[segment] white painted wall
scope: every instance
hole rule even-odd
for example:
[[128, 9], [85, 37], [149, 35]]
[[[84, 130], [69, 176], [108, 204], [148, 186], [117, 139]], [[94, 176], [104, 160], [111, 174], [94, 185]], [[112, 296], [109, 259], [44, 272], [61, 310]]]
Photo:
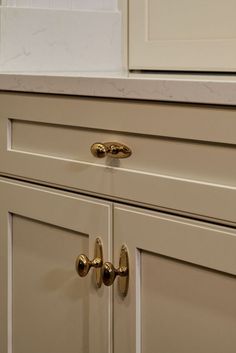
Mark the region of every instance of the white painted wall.
[[36, 8], [51, 9], [51, 8], [58, 9], [66, 9], [89, 10], [117, 10], [118, 3], [117, 5], [118, 0], [2, 0], [1, 2], [3, 6], [18, 7], [32, 8]]

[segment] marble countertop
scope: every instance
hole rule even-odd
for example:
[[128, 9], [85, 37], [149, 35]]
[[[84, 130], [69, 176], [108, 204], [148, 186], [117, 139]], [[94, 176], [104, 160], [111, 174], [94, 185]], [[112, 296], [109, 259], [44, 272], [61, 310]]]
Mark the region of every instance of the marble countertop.
[[43, 93], [61, 94], [102, 97], [108, 97], [128, 99], [137, 99], [178, 102], [211, 104], [236, 105], [236, 75], [232, 74], [198, 74], [144, 73], [96, 73], [92, 72], [88, 73], [82, 72], [78, 73], [69, 72], [65, 73], [61, 72], [20, 73], [2, 72], [0, 75], [0, 90], [9, 91], [34, 92]]

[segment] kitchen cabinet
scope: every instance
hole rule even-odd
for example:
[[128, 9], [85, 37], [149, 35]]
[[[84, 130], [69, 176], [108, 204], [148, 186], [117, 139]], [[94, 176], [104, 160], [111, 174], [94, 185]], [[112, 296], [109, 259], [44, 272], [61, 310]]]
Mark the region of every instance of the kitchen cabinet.
[[[236, 304], [234, 299], [236, 295], [235, 172], [232, 161], [235, 157], [235, 108], [153, 102], [16, 93], [0, 93], [0, 173], [1, 309], [2, 317], [0, 331], [2, 346], [0, 352], [29, 353], [33, 351], [47, 353], [61, 352], [96, 353], [180, 353], [218, 353], [235, 351]], [[103, 246], [103, 266], [89, 272], [84, 278], [78, 276], [74, 264], [79, 255], [84, 254], [91, 260], [95, 259], [94, 248], [99, 238]], [[128, 263], [124, 266], [119, 257], [124, 246], [128, 253]], [[125, 146], [131, 149], [125, 158], [116, 158], [118, 153], [126, 151]], [[96, 285], [96, 272], [103, 276], [101, 286]], [[128, 292], [121, 291], [121, 283], [128, 282]], [[117, 151], [118, 142], [123, 147]], [[92, 149], [99, 141], [99, 148]]]
[[[175, 212], [195, 214], [213, 219], [221, 219], [228, 222], [235, 222], [236, 176], [236, 167], [231, 163], [236, 157], [235, 146], [236, 142], [235, 131], [236, 127], [235, 108], [229, 107], [139, 101], [78, 97], [21, 93], [2, 93], [0, 95], [0, 172], [9, 175], [16, 175], [21, 178], [97, 195], [108, 198], [130, 201]], [[127, 158], [95, 158], [91, 152], [91, 146], [96, 143], [119, 142], [130, 148], [133, 154]]]
[[75, 263], [77, 256], [83, 253], [93, 259], [96, 238], [101, 236], [105, 259], [111, 259], [111, 204], [51, 189], [40, 188], [35, 186], [17, 183], [1, 179], [0, 184], [1, 201], [0, 205], [1, 265], [1, 353], [10, 352], [18, 353], [25, 352], [47, 353], [62, 352], [79, 353], [92, 352], [97, 353], [110, 352], [111, 336], [110, 324], [111, 320], [111, 294], [109, 289], [102, 287], [97, 289], [94, 277], [90, 275], [87, 281], [79, 277], [75, 270]]
[[120, 244], [125, 243], [129, 250], [131, 271], [129, 292], [125, 301], [120, 295], [117, 287], [114, 292], [114, 339], [115, 353], [121, 352], [144, 353], [158, 352], [163, 353], [189, 352], [196, 353], [219, 353], [223, 352], [231, 353], [235, 352], [236, 340], [235, 332], [236, 322], [236, 308], [235, 299], [236, 291], [235, 230], [156, 212], [152, 212], [122, 205], [116, 205], [114, 211], [114, 257], [118, 261]]
[[[113, 216], [111, 204], [78, 195], [12, 181], [2, 178], [0, 182], [1, 202], [0, 213], [1, 225], [2, 317], [3, 326], [1, 332], [4, 353], [12, 347], [13, 352], [93, 352], [112, 352], [112, 341], [114, 337], [114, 352], [152, 352], [157, 346], [160, 352], [204, 352], [206, 348], [209, 353], [234, 352], [236, 343], [235, 333], [236, 317], [235, 295], [236, 289], [235, 230], [156, 212], [147, 211], [139, 208], [115, 204]], [[97, 288], [94, 274], [90, 274], [85, 278], [78, 277], [74, 266], [75, 260], [79, 254], [84, 253], [93, 258], [93, 247], [99, 234], [104, 250], [104, 262], [110, 260], [117, 268], [122, 244], [127, 246], [129, 257], [129, 284], [127, 297], [122, 296], [115, 280], [113, 302], [109, 287]], [[114, 229], [114, 248], [110, 248], [113, 236], [112, 229]]]
[[163, 70], [186, 71], [213, 71], [236, 72], [235, 60], [236, 56], [236, 29], [234, 15], [236, 9], [236, 5], [234, 1], [228, 0], [224, 2], [209, 0], [207, 2], [194, 0], [189, 1], [185, 0], [176, 1], [170, 0], [129, 0], [129, 68], [133, 70]]

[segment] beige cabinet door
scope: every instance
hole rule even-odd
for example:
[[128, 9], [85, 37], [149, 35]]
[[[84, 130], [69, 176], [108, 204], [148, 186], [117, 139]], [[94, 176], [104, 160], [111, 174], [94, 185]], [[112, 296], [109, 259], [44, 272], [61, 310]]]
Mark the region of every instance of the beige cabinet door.
[[236, 71], [236, 26], [235, 21], [236, 3], [232, 0], [219, 1], [211, 0], [204, 1], [194, 0], [129, 0], [130, 7], [129, 12], [130, 33], [129, 44], [129, 65], [130, 69], [164, 70], [215, 71]]
[[166, 215], [158, 212], [147, 212], [137, 209], [116, 205], [114, 212], [114, 250], [115, 265], [118, 265], [119, 252], [122, 244], [126, 244], [129, 250], [130, 266], [130, 281], [128, 295], [124, 298], [120, 295], [117, 282], [114, 286], [114, 353], [223, 353], [235, 353], [236, 341], [236, 233], [235, 229], [228, 228]]
[[111, 352], [111, 294], [109, 289], [103, 286], [97, 289], [92, 269], [86, 278], [79, 277], [75, 270], [75, 260], [79, 254], [84, 253], [92, 259], [94, 255], [94, 244], [97, 237], [102, 239], [105, 259], [110, 257], [111, 226], [111, 207], [109, 203], [101, 202], [88, 198], [84, 198], [74, 194], [60, 192], [56, 190], [32, 186], [22, 183], [17, 183], [0, 179], [0, 208], [1, 290], [1, 324], [0, 331], [1, 353], [98, 353]]

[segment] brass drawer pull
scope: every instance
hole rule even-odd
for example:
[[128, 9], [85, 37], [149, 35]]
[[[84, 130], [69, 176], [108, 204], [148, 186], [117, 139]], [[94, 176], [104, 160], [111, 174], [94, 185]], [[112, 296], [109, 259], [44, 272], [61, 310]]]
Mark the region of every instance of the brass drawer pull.
[[77, 257], [75, 265], [77, 273], [78, 273], [80, 277], [85, 277], [88, 273], [91, 267], [95, 268], [96, 280], [96, 284], [98, 288], [100, 288], [102, 284], [102, 276], [103, 256], [103, 252], [102, 243], [100, 238], [97, 238], [96, 240], [94, 252], [94, 258], [91, 262], [86, 255], [82, 254]]
[[112, 142], [102, 143], [96, 142], [98, 143], [94, 143], [91, 147], [91, 151], [94, 156], [98, 158], [103, 158], [107, 156], [114, 158], [125, 158], [129, 157], [132, 153], [131, 149], [128, 147], [122, 144], [116, 142]]
[[104, 263], [103, 268], [103, 283], [107, 286], [111, 286], [114, 282], [116, 276], [119, 276], [118, 283], [119, 290], [121, 294], [121, 295], [126, 296], [128, 291], [129, 277], [129, 263], [127, 246], [123, 245], [120, 253], [119, 268], [117, 269], [115, 268], [112, 263], [108, 262]]

